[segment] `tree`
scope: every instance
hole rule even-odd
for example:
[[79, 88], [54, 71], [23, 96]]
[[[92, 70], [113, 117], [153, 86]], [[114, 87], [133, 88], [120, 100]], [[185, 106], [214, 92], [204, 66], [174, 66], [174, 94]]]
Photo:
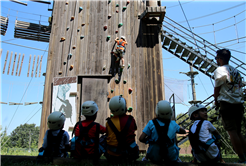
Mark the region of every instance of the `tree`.
[[[35, 127], [35, 124], [24, 124], [19, 126], [14, 130], [12, 131], [10, 135], [10, 139], [8, 141], [6, 145], [9, 147], [22, 148], [29, 148], [29, 142], [30, 144], [30, 148], [36, 148], [38, 147], [39, 131], [39, 126]], [[31, 139], [31, 143], [30, 141]]]
[[4, 131], [2, 131], [2, 127], [0, 125], [0, 132], [1, 130], [0, 137], [0, 142], [2, 146], [7, 140], [8, 140], [9, 136], [7, 136], [7, 128], [4, 129]]

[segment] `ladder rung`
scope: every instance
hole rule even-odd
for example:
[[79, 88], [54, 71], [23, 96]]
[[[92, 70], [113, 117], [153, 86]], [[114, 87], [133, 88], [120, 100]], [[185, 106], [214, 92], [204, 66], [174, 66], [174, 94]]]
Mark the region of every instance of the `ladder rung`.
[[187, 57], [190, 51], [186, 49], [185, 49], [182, 54], [181, 57]]
[[195, 59], [196, 55], [195, 54], [191, 52], [190, 56], [188, 58], [189, 61], [193, 61]]
[[214, 71], [217, 67], [213, 64], [208, 68], [207, 72], [212, 72], [210, 73], [214, 72]]
[[165, 37], [163, 44], [164, 45], [169, 45], [170, 43], [170, 39], [167, 37]]
[[206, 61], [204, 61], [204, 62], [201, 66], [201, 68], [208, 68], [206, 67], [210, 64]]
[[178, 44], [174, 41], [172, 41], [170, 45], [169, 49], [175, 49], [177, 45]]
[[180, 45], [178, 45], [176, 49], [175, 53], [181, 53], [182, 52], [184, 48]]

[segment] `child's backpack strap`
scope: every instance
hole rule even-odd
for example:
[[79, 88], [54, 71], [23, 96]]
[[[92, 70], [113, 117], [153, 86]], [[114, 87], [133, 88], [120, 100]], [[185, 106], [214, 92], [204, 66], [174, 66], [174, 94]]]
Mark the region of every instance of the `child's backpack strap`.
[[56, 157], [60, 156], [63, 152], [64, 151], [60, 150], [60, 146], [62, 139], [64, 131], [65, 132], [64, 130], [60, 130], [57, 136], [53, 136], [52, 131], [53, 130], [48, 130], [47, 141], [47, 149], [46, 147], [45, 152], [46, 154], [44, 155], [50, 155], [54, 157]]
[[78, 121], [75, 125], [72, 132], [72, 137], [73, 137], [75, 130], [77, 126], [78, 125], [82, 122], [80, 121]]

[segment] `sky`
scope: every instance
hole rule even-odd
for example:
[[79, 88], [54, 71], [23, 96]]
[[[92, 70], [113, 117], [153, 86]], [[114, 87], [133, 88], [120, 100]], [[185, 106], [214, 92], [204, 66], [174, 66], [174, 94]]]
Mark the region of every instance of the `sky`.
[[[1, 37], [1, 45], [2, 51], [0, 67], [1, 91], [0, 101], [8, 103], [11, 102], [19, 103], [32, 102], [41, 102], [43, 99], [43, 93], [45, 78], [42, 74], [46, 72], [46, 65], [48, 54], [48, 43], [14, 38], [14, 27], [16, 19], [22, 21], [34, 23], [40, 23], [44, 25], [48, 25], [48, 18], [52, 13], [47, 10], [53, 6], [30, 1], [26, 1], [28, 6], [21, 5], [10, 1], [1, 1], [1, 16], [9, 16], [9, 24], [6, 35]], [[162, 1], [161, 5], [166, 7], [166, 16], [187, 28], [191, 27], [194, 33], [199, 35], [211, 43], [219, 43], [238, 38], [243, 38], [238, 41], [236, 40], [217, 45], [230, 49], [232, 53], [232, 55], [245, 62], [245, 37], [245, 21], [245, 1], [202, 1], [198, 0], [180, 1], [181, 7], [178, 0]], [[163, 49], [162, 52], [163, 59], [164, 79], [168, 80], [165, 85], [166, 90], [171, 90], [168, 81], [177, 86], [172, 87], [171, 91], [177, 93], [182, 102], [175, 105], [176, 109], [176, 114], [187, 112], [190, 105], [188, 101], [192, 100], [192, 92], [189, 78], [184, 74], [180, 74], [180, 72], [188, 72], [190, 69], [189, 65]], [[0, 104], [0, 108], [1, 117], [0, 121], [3, 128], [7, 127], [8, 134], [18, 126], [26, 123], [30, 124], [34, 123], [38, 126], [40, 126], [42, 108], [42, 104], [25, 105], [19, 105]], [[207, 76], [200, 72], [195, 78], [195, 87], [197, 100], [203, 100], [213, 94], [213, 85], [211, 79]], [[3, 75], [3, 67], [8, 49], [9, 51], [8, 63], [10, 56], [10, 52], [13, 51], [13, 58], [16, 51], [18, 59], [19, 53], [25, 56], [20, 76], [11, 75], [12, 67], [9, 75], [7, 75], [7, 68]], [[30, 55], [32, 55], [31, 68], [34, 55], [41, 57], [43, 55], [41, 77], [27, 77], [28, 65]], [[213, 33], [205, 33], [213, 31], [213, 23], [215, 26], [215, 39]], [[166, 100], [170, 97], [166, 95]], [[236, 19], [237, 24], [234, 23]], [[187, 24], [186, 17], [188, 21]], [[227, 20], [222, 22], [222, 20]], [[216, 30], [223, 29], [219, 31]]]

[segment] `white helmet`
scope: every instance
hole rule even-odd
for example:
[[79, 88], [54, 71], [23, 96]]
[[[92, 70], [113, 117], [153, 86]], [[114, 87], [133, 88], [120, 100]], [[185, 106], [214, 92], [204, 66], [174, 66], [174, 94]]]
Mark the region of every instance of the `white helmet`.
[[109, 108], [111, 111], [111, 112], [114, 116], [118, 116], [123, 115], [126, 111], [126, 103], [125, 99], [121, 96], [115, 96], [112, 98], [111, 99], [109, 103]]
[[207, 111], [206, 107], [200, 104], [194, 104], [196, 105], [192, 105], [189, 109], [188, 111], [189, 117], [191, 120], [191, 115], [196, 111], [202, 109], [206, 109]]
[[91, 116], [95, 115], [98, 111], [98, 107], [96, 103], [93, 101], [86, 101], [82, 104], [81, 109], [81, 114], [85, 116]]
[[49, 128], [49, 129], [53, 130], [57, 130], [62, 128], [64, 124], [65, 120], [66, 119], [64, 114], [63, 113], [58, 111], [55, 111], [53, 112], [49, 115], [47, 120], [47, 124]]
[[156, 107], [155, 112], [157, 116], [158, 117], [164, 119], [171, 119], [173, 110], [172, 109], [172, 108], [169, 102], [165, 100], [162, 100], [158, 102]]
[[122, 39], [125, 40], [125, 36], [121, 36]]

